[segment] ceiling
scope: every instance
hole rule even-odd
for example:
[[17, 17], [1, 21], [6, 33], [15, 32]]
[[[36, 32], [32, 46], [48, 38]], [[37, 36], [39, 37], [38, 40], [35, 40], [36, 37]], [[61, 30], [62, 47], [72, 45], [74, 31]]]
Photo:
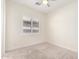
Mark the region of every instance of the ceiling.
[[42, 4], [39, 6], [34, 3], [42, 1], [40, 0], [12, 0], [18, 3], [23, 4], [30, 7], [31, 8], [32, 8], [44, 13], [49, 13], [51, 11], [56, 10], [56, 9], [65, 5], [72, 2], [77, 1], [75, 0], [60, 0], [50, 1], [52, 0], [49, 1], [50, 7], [47, 6]]

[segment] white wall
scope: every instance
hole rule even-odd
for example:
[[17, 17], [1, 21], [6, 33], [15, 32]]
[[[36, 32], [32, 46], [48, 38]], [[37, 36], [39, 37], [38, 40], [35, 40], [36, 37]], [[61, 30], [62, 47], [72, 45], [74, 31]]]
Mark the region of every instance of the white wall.
[[[44, 33], [44, 22], [45, 14], [43, 14], [26, 6], [18, 4], [19, 3], [12, 2], [9, 0], [7, 0], [7, 8], [6, 6], [7, 11], [5, 12], [7, 12], [6, 17], [7, 15], [7, 23], [6, 27], [7, 25], [6, 30], [7, 28], [6, 33], [7, 31], [6, 36], [6, 42], [5, 40], [6, 44], [6, 51], [9, 50], [15, 49], [18, 48], [27, 47], [27, 46], [35, 44], [44, 42], [44, 36], [45, 38]], [[26, 34], [28, 33], [24, 34], [22, 31], [22, 20], [23, 16], [29, 16], [34, 17], [38, 19], [40, 23], [40, 32], [37, 34], [33, 34], [35, 33], [31, 34]]]
[[48, 34], [47, 32], [47, 38], [48, 40], [47, 41], [52, 44], [55, 44], [62, 47], [69, 49], [73, 51], [77, 51], [77, 3], [74, 2], [74, 3], [69, 4], [55, 11], [54, 11], [50, 14], [48, 14], [48, 20], [47, 23], [48, 21], [47, 27], [48, 25], [47, 29]]

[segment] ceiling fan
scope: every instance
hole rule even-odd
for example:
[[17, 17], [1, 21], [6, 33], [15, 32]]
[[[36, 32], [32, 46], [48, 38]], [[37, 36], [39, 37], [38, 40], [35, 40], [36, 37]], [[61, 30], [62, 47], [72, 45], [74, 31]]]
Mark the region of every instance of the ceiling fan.
[[36, 2], [35, 4], [40, 6], [41, 5], [43, 4], [48, 6], [49, 8], [50, 6], [49, 1], [57, 1], [55, 0], [41, 0], [41, 2]]

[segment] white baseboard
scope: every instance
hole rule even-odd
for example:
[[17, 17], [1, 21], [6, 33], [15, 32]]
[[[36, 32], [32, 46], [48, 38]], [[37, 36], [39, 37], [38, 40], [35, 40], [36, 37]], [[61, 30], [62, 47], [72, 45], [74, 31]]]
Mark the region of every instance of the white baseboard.
[[77, 53], [78, 52], [77, 49], [69, 48], [65, 46], [55, 43], [48, 42], [49, 44], [58, 46], [62, 48], [65, 48], [66, 49]]
[[62, 45], [60, 45], [56, 43], [47, 42], [41, 41], [43, 42], [40, 42], [29, 44], [25, 46], [15, 48], [7, 50], [6, 51], [6, 52], [15, 50], [28, 47], [37, 45], [47, 43], [49, 44], [58, 46], [66, 49], [77, 53], [78, 51], [76, 49], [72, 49], [64, 46]]
[[10, 49], [6, 50], [6, 52], [15, 50], [23, 48], [32, 46], [44, 43], [46, 43], [42, 41], [41, 43], [41, 41], [39, 42], [30, 44], [23, 46], [22, 46], [15, 48]]

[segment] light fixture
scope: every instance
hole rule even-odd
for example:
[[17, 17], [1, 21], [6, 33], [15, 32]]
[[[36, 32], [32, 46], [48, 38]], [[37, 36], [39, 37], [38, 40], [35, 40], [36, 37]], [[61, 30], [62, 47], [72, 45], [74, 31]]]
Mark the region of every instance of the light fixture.
[[41, 0], [41, 2], [37, 2], [34, 4], [41, 6], [39, 5], [43, 5], [42, 4], [47, 6], [50, 7], [49, 1], [57, 1], [55, 0]]
[[43, 0], [43, 4], [47, 5], [48, 4], [48, 0]]

